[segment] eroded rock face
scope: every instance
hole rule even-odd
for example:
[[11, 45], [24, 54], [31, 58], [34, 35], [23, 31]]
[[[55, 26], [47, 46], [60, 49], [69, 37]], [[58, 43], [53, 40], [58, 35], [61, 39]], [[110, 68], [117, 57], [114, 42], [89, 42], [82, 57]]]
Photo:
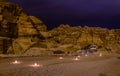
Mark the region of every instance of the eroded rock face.
[[[60, 25], [60, 26], [50, 31], [52, 37], [51, 40], [56, 43], [56, 47], [59, 49], [69, 51], [69, 50], [72, 51], [72, 50], [75, 51], [85, 47], [89, 45], [98, 45], [96, 46], [101, 47], [97, 49], [103, 51], [110, 51], [115, 52], [115, 51], [119, 52], [120, 50], [119, 51], [120, 47], [120, 42], [119, 44], [120, 40], [120, 31], [119, 29], [115, 29], [111, 30], [103, 28], [97, 27], [86, 27], [88, 26], [82, 27], [78, 26], [72, 27], [68, 25]], [[61, 46], [63, 47], [60, 47]]]
[[[4, 37], [9, 38], [7, 39], [11, 39], [9, 40], [13, 42], [11, 43], [10, 41], [9, 44], [10, 46], [7, 47], [3, 46], [3, 48], [8, 48], [5, 50], [4, 51], [8, 50], [8, 53], [11, 52], [12, 49], [13, 53], [17, 54], [21, 54], [25, 52], [26, 50], [40, 39], [41, 39], [42, 35], [41, 32], [45, 32], [47, 28], [46, 27], [43, 23], [42, 21], [37, 18], [33, 16], [28, 16], [24, 11], [19, 5], [7, 2], [1, 1], [0, 2], [0, 35], [2, 38], [1, 39], [1, 43], [5, 43], [2, 41], [6, 39], [2, 37]], [[8, 45], [6, 44], [5, 44], [6, 46]]]
[[[22, 54], [26, 54], [30, 55], [32, 54], [36, 55], [52, 53], [52, 51], [57, 50], [64, 50], [66, 54], [67, 53], [74, 52], [89, 45], [96, 45], [99, 47], [98, 50], [103, 51], [109, 51], [116, 52], [120, 52], [120, 29], [113, 29], [111, 30], [103, 28], [97, 27], [90, 27], [84, 26], [86, 27], [77, 26], [71, 27], [73, 26], [62, 24], [56, 28], [53, 29], [49, 31], [47, 31], [47, 28], [43, 22], [39, 19], [34, 16], [28, 16], [21, 7], [16, 4], [9, 3], [2, 0], [0, 2], [0, 46], [0, 50], [1, 48], [0, 53], [5, 53]], [[1, 52], [3, 50], [5, 51]]]

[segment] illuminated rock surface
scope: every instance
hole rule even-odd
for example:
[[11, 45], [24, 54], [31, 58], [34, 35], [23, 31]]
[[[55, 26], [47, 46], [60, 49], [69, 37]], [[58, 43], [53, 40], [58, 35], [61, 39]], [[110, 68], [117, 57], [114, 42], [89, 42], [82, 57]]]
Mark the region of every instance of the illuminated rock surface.
[[[101, 51], [119, 52], [120, 54], [120, 29], [114, 29], [110, 30], [105, 28], [95, 27], [90, 27], [84, 26], [86, 27], [76, 26], [72, 27], [72, 26], [63, 24], [53, 29], [48, 31], [47, 28], [43, 22], [39, 19], [34, 16], [28, 16], [20, 6], [16, 4], [5, 2], [2, 0], [0, 0], [0, 24], [1, 22], [0, 29], [0, 49], [1, 47], [0, 53], [4, 53], [5, 54], [9, 53], [16, 54], [33, 54], [37, 55], [46, 54], [50, 53], [55, 50], [64, 50], [66, 54], [67, 52], [72, 53], [83, 48], [84, 48], [89, 45], [94, 45], [98, 46], [98, 50]], [[35, 53], [33, 49], [38, 49]]]

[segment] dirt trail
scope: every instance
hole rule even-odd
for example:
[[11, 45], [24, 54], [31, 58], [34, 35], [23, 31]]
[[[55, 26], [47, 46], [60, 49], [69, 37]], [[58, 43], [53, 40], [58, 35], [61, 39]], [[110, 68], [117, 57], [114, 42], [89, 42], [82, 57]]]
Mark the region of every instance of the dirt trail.
[[[75, 61], [72, 59], [76, 57], [67, 57], [61, 60], [57, 58], [59, 57], [43, 58], [45, 57], [41, 58], [33, 57], [35, 58], [17, 58], [18, 60], [22, 61], [22, 63], [21, 64], [13, 65], [15, 64], [10, 64], [10, 62], [16, 59], [15, 57], [15, 59], [8, 59], [4, 60], [3, 59], [4, 63], [0, 63], [0, 76], [120, 76], [120, 59], [119, 59], [115, 57], [81, 57], [80, 60], [76, 61]], [[39, 64], [44, 65], [41, 67], [30, 67], [29, 65], [33, 64], [33, 63], [37, 62]]]

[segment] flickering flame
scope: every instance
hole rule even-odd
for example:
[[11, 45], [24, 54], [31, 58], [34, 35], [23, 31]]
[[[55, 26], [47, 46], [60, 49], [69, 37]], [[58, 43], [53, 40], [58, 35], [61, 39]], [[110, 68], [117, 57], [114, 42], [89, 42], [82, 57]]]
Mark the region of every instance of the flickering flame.
[[85, 56], [88, 56], [86, 53]]
[[102, 56], [102, 53], [100, 53], [99, 56]]
[[14, 63], [18, 63], [18, 61], [16, 59]]
[[19, 64], [22, 63], [16, 60], [13, 62], [11, 63], [14, 64]]
[[79, 60], [77, 57], [72, 60], [77, 60], [75, 61]]
[[59, 59], [63, 59], [63, 57], [59, 57]]
[[32, 64], [34, 65], [29, 65], [32, 67], [41, 67], [43, 66], [36, 63]]
[[36, 63], [35, 62], [33, 66], [40, 66]]

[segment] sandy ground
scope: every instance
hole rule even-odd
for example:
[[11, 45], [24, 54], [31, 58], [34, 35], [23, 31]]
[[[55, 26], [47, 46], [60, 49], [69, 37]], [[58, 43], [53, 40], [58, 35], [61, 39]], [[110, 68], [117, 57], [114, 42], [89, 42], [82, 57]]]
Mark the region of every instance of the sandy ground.
[[[0, 61], [0, 76], [120, 76], [120, 59], [118, 55], [116, 56], [106, 55], [101, 57], [97, 56], [86, 56], [88, 57], [83, 56], [78, 58], [80, 60], [74, 60], [75, 56], [63, 57], [63, 59], [59, 59], [59, 57], [31, 57], [15, 58], [1, 58]], [[12, 62], [14, 61], [17, 60], [21, 62], [20, 64], [13, 64]], [[36, 63], [40, 66], [36, 67], [31, 66], [35, 63]]]

